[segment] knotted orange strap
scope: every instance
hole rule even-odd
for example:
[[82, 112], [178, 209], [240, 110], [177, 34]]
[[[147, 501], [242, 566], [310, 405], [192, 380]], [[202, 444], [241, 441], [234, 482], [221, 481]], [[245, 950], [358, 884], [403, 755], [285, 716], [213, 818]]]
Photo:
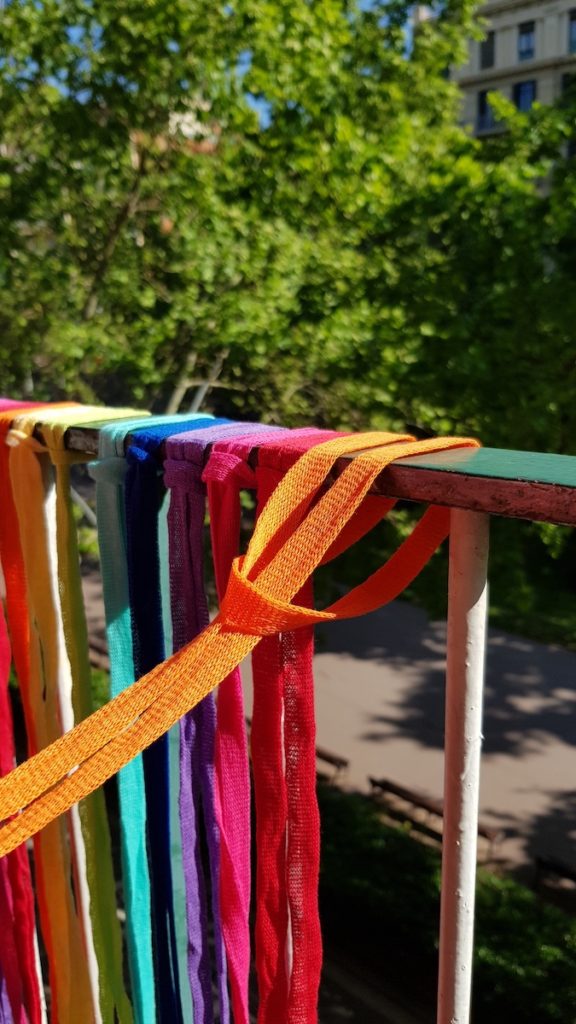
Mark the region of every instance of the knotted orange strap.
[[[208, 693], [256, 646], [261, 636], [313, 622], [358, 615], [394, 599], [417, 574], [449, 530], [449, 511], [432, 507], [392, 559], [364, 583], [324, 612], [294, 606], [290, 603], [363, 502], [376, 477], [395, 459], [452, 448], [477, 446], [472, 439], [440, 438], [418, 442], [390, 434], [373, 433], [332, 440], [307, 452], [284, 477], [259, 518], [246, 555], [236, 561], [219, 615], [197, 639], [147, 674], [60, 739], [0, 780], [0, 819], [6, 822], [0, 829], [0, 855], [4, 855], [99, 786], [138, 753], [155, 740]], [[354, 451], [361, 452], [322, 496], [312, 504], [337, 458]]]

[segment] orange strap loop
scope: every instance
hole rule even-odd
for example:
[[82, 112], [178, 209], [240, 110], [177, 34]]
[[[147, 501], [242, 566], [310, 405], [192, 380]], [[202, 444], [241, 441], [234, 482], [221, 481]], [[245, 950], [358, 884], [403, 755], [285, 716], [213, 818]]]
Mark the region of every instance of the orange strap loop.
[[[290, 603], [354, 516], [356, 521], [351, 535], [362, 535], [362, 505], [376, 477], [394, 460], [440, 450], [478, 446], [473, 439], [439, 438], [418, 442], [409, 437], [376, 432], [334, 439], [307, 451], [283, 478], [260, 516], [245, 557], [236, 560], [219, 616], [196, 640], [162, 663], [54, 743], [0, 780], [0, 855], [4, 855], [106, 781], [139, 752], [154, 741], [205, 696], [256, 646], [261, 636], [317, 621], [356, 616], [394, 599], [419, 572], [449, 530], [449, 511], [432, 507], [392, 558], [366, 581], [323, 613], [301, 608]], [[337, 459], [352, 452], [361, 452], [319, 499], [318, 493]], [[375, 520], [370, 498], [367, 504], [366, 528]]]

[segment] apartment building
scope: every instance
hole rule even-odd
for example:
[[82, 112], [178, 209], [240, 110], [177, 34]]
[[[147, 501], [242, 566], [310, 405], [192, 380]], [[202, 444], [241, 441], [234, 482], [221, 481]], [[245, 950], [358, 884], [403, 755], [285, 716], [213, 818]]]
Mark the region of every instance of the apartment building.
[[476, 135], [488, 134], [497, 129], [487, 95], [496, 89], [513, 101], [519, 110], [528, 111], [535, 101], [548, 104], [558, 99], [567, 88], [576, 70], [576, 0], [552, 0], [548, 2], [524, 0], [489, 0], [480, 10], [487, 23], [487, 33], [483, 41], [471, 41], [468, 63], [454, 72], [454, 79], [459, 83], [464, 95], [463, 121], [473, 127]]

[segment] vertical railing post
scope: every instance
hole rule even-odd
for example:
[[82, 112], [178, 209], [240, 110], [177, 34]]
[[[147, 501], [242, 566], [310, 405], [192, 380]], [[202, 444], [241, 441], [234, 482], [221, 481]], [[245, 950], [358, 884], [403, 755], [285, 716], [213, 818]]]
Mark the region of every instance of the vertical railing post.
[[487, 602], [487, 574], [489, 518], [486, 514], [453, 509], [451, 516], [445, 732], [444, 810], [438, 1002], [437, 1024], [468, 1024], [470, 1017], [480, 764]]

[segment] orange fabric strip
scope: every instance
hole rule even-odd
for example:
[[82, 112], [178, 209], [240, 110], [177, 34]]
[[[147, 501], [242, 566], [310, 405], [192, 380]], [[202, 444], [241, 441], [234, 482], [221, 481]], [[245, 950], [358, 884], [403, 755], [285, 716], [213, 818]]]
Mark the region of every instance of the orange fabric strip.
[[[236, 561], [219, 617], [191, 644], [186, 646], [40, 754], [0, 781], [0, 819], [15, 817], [0, 828], [0, 856], [8, 851], [100, 785], [173, 724], [220, 682], [258, 642], [261, 636], [312, 622], [353, 615], [395, 598], [421, 568], [449, 523], [429, 518], [446, 514], [432, 510], [423, 519], [418, 542], [397, 552], [393, 578], [385, 566], [333, 608], [321, 613], [289, 604], [363, 502], [375, 478], [395, 459], [451, 448], [477, 446], [471, 439], [439, 438], [419, 442], [389, 434], [372, 433], [330, 441], [307, 452], [286, 475], [261, 514], [245, 558]], [[310, 509], [334, 462], [345, 453], [363, 451]], [[426, 543], [426, 533], [433, 528], [431, 541]]]

